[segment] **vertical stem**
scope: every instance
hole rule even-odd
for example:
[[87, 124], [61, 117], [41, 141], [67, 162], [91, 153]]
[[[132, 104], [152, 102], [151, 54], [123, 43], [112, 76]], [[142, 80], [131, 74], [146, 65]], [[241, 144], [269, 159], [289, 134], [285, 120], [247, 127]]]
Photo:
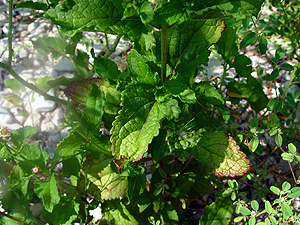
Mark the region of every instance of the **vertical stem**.
[[223, 64], [223, 73], [221, 79], [219, 90], [220, 95], [221, 94], [222, 88], [226, 74], [227, 70], [227, 64], [225, 61]]
[[167, 60], [167, 56], [168, 38], [168, 30], [167, 26], [162, 26], [161, 33], [161, 78], [162, 84], [166, 79], [166, 72]]
[[8, 37], [8, 49], [9, 53], [8, 60], [8, 65], [12, 66], [11, 65], [13, 52], [12, 47], [12, 14], [13, 4], [13, 0], [10, 0], [9, 3], [9, 20]]

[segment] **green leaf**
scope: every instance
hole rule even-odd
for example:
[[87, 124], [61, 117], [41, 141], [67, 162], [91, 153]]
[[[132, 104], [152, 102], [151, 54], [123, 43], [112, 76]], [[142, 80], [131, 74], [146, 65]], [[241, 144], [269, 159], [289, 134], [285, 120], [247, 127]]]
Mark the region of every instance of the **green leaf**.
[[257, 36], [255, 32], [249, 32], [249, 33], [245, 35], [245, 36], [241, 42], [240, 44], [240, 48], [243, 49], [250, 45], [255, 43], [257, 39]]
[[167, 145], [167, 139], [166, 134], [167, 136], [167, 132], [165, 129], [161, 129], [163, 130], [160, 130], [159, 135], [153, 138], [153, 140], [150, 145], [149, 148], [149, 154], [151, 154], [154, 163], [160, 162], [159, 161], [162, 159], [166, 157], [169, 151], [169, 149]]
[[80, 183], [78, 188], [85, 190], [85, 176], [88, 181], [91, 182], [88, 192], [92, 195], [98, 200], [107, 200], [116, 199], [125, 196], [127, 192], [127, 186], [128, 184], [127, 177], [121, 176], [112, 170], [110, 162], [112, 161], [112, 157], [103, 156], [98, 159], [89, 159], [87, 162], [85, 170], [84, 170], [86, 174], [80, 178]]
[[16, 130], [12, 131], [11, 135], [11, 139], [14, 144], [18, 147], [21, 148], [21, 147], [29, 137], [37, 133], [40, 130], [36, 127], [27, 126], [20, 128]]
[[193, 152], [198, 161], [203, 163], [213, 170], [215, 175], [224, 176], [232, 176], [230, 177], [238, 176], [242, 176], [250, 170], [250, 163], [245, 154], [239, 150], [240, 148], [236, 144], [232, 137], [227, 135], [222, 132], [211, 132], [203, 135], [200, 140], [197, 144], [197, 149]]
[[287, 161], [292, 162], [294, 159], [293, 155], [290, 153], [285, 153], [287, 152], [281, 154], [282, 159]]
[[45, 3], [38, 2], [28, 1], [22, 1], [17, 4], [15, 8], [27, 8], [31, 9], [40, 10], [46, 11], [48, 9], [48, 5]]
[[272, 186], [270, 188], [271, 191], [277, 194], [281, 193], [280, 192], [280, 189], [278, 187]]
[[178, 224], [179, 219], [177, 213], [177, 212], [174, 208], [171, 202], [169, 201], [165, 203], [164, 206], [163, 210], [159, 211], [161, 214], [161, 220], [162, 220], [164, 224]]
[[107, 0], [84, 0], [86, 1], [78, 0], [71, 0], [67, 1], [59, 2], [59, 4], [55, 9], [51, 9], [47, 11], [47, 15], [45, 17], [51, 20], [52, 23], [56, 24], [61, 26], [61, 30], [70, 36], [74, 36], [77, 32], [86, 31], [101, 31], [106, 33], [124, 35], [125, 39], [131, 38], [131, 41], [142, 33], [147, 33], [147, 30], [145, 26], [142, 22], [139, 17], [135, 16], [128, 18], [123, 19], [123, 15], [124, 9], [121, 1]]
[[87, 129], [92, 132], [99, 132], [99, 130], [103, 123], [102, 121], [102, 117], [104, 112], [105, 100], [104, 94], [100, 89], [99, 87], [94, 84], [92, 84], [92, 89], [88, 96], [85, 109], [82, 113], [82, 118], [83, 122], [86, 126]]
[[67, 159], [79, 153], [78, 152], [78, 151], [80, 148], [86, 141], [86, 139], [80, 135], [80, 131], [78, 132], [74, 132], [70, 134], [66, 137], [58, 144], [56, 150], [55, 148], [53, 160], [56, 161], [60, 159], [60, 158], [65, 159]]
[[190, 22], [186, 22], [176, 26], [172, 27], [168, 32], [169, 44], [168, 48], [170, 65], [173, 70], [184, 72], [194, 70], [196, 66], [207, 63], [209, 54], [208, 47], [217, 42], [221, 36], [221, 32], [224, 30], [225, 26], [224, 22], [220, 20], [206, 20], [208, 21]]
[[287, 194], [287, 197], [292, 198], [296, 198], [300, 196], [300, 187], [295, 187], [293, 188], [292, 188], [290, 193]]
[[276, 50], [275, 55], [276, 59], [278, 60], [283, 58], [285, 54], [285, 50], [280, 47]]
[[287, 63], [284, 63], [279, 66], [284, 70], [288, 71], [292, 71], [294, 68], [293, 66]]
[[283, 214], [283, 218], [287, 220], [291, 215], [292, 217], [292, 210], [289, 205], [284, 202], [283, 201], [281, 208], [281, 210]]
[[233, 211], [232, 202], [230, 198], [231, 197], [222, 198], [224, 197], [218, 197], [215, 202], [205, 207], [204, 213], [202, 217], [201, 217], [199, 221], [199, 225], [212, 225], [214, 224], [225, 225], [229, 224], [230, 220], [231, 220]]
[[106, 219], [112, 223], [118, 225], [137, 225], [139, 224], [137, 220], [131, 214], [124, 204], [118, 199], [110, 201], [105, 201], [101, 206], [102, 213], [105, 218]]
[[15, 158], [16, 161], [28, 175], [29, 174], [33, 173], [32, 172], [33, 167], [39, 166], [38, 167], [43, 170], [46, 169], [46, 165], [49, 161], [50, 157], [47, 152], [39, 147], [40, 146], [29, 144], [24, 144], [22, 148], [19, 153]]
[[109, 59], [104, 58], [100, 58], [94, 57], [94, 62], [95, 70], [99, 77], [102, 77], [106, 79], [112, 83], [117, 83], [118, 79], [119, 76], [121, 72], [118, 69], [118, 68], [117, 64], [113, 61]]
[[53, 58], [57, 59], [61, 56], [65, 56], [65, 49], [67, 45], [66, 41], [64, 39], [56, 37], [40, 37], [42, 38], [38, 38], [36, 41], [32, 41], [35, 50], [36, 48], [42, 54], [47, 54], [52, 53]]
[[244, 96], [250, 104], [253, 109], [257, 112], [258, 112], [266, 107], [269, 101], [263, 90], [261, 85], [256, 79], [252, 77], [248, 77], [247, 79], [247, 83], [241, 82], [232, 82], [227, 85], [227, 88], [229, 92], [237, 93]]
[[253, 128], [256, 128], [258, 125], [258, 119], [254, 117], [255, 118], [252, 118], [250, 122], [250, 126]]
[[221, 54], [223, 58], [226, 62], [230, 63], [230, 61], [231, 57], [238, 54], [238, 48], [236, 44], [236, 32], [233, 28], [233, 27], [226, 26], [226, 27], [218, 43], [215, 45], [219, 54]]
[[50, 89], [51, 87], [48, 83], [48, 81], [55, 80], [53, 77], [41, 77], [43, 78], [38, 78], [35, 82], [35, 86], [42, 90], [43, 91], [47, 93]]
[[285, 181], [282, 185], [282, 189], [283, 191], [287, 191], [291, 188], [291, 184], [289, 182]]
[[146, 174], [145, 173], [132, 177], [128, 177], [128, 187], [127, 194], [128, 192], [128, 197], [131, 201], [131, 199], [138, 196], [143, 193], [144, 190], [146, 186]]
[[59, 204], [55, 206], [52, 212], [53, 213], [43, 213], [43, 217], [47, 222], [51, 222], [51, 224], [55, 224], [66, 225], [72, 224], [72, 223], [78, 216], [80, 203], [76, 202], [76, 199], [67, 197], [61, 197]]
[[186, 195], [184, 194], [188, 194], [194, 184], [196, 180], [196, 174], [192, 172], [187, 172], [182, 174], [181, 174], [174, 180], [176, 184], [176, 185], [174, 189], [175, 190], [171, 190], [171, 193], [173, 197], [180, 197]]
[[246, 215], [251, 215], [251, 211], [247, 208], [242, 206], [240, 209], [240, 213], [245, 216]]
[[175, 23], [180, 24], [190, 19], [190, 15], [187, 8], [183, 4], [182, 2], [177, 0], [173, 0], [172, 2], [166, 2], [159, 7], [155, 12], [155, 16], [154, 21], [160, 26], [169, 26], [167, 27], [174, 25]]
[[180, 100], [185, 103], [191, 104], [195, 104], [197, 100], [195, 94], [193, 90], [192, 90], [186, 85], [182, 83], [175, 80], [169, 80], [165, 82], [164, 81], [164, 86], [169, 93], [173, 96], [175, 97], [179, 97]]
[[249, 146], [248, 146], [251, 152], [255, 152], [255, 151], [257, 148], [259, 144], [259, 139], [255, 136], [254, 136], [249, 143]]
[[279, 146], [283, 145], [282, 144], [282, 140], [283, 142], [282, 136], [279, 134], [278, 133], [275, 137], [275, 143]]
[[140, 16], [143, 23], [146, 24], [150, 23], [153, 20], [154, 16], [154, 11], [150, 3], [148, 2], [143, 2], [143, 3], [140, 8], [139, 11], [140, 9]]
[[208, 82], [210, 81], [203, 81], [199, 83], [198, 82], [196, 89], [196, 94], [200, 94], [203, 95], [208, 102], [214, 105], [222, 105], [224, 104], [224, 100], [219, 92], [215, 90], [215, 88]]
[[123, 101], [122, 104], [123, 107], [113, 124], [111, 141], [113, 144], [113, 153], [118, 159], [125, 158], [129, 161], [136, 161], [140, 160], [148, 149], [148, 144], [151, 143], [153, 138], [158, 135], [160, 126], [159, 121], [160, 116], [158, 104], [155, 99], [152, 86], [141, 84], [133, 84], [127, 86], [125, 91], [123, 91], [122, 96]]
[[134, 79], [140, 83], [156, 86], [160, 80], [159, 74], [156, 72], [151, 70], [151, 66], [150, 68], [149, 63], [134, 49], [132, 50], [131, 50], [128, 56], [128, 68], [131, 73], [132, 74]]
[[58, 192], [55, 178], [54, 173], [50, 178], [50, 180], [38, 180], [34, 182], [34, 190], [38, 197], [43, 199], [43, 204], [46, 210], [51, 213], [53, 210], [54, 206], [58, 204], [60, 200], [60, 197]]
[[265, 36], [261, 36], [259, 42], [258, 47], [259, 45], [259, 50], [262, 55], [266, 54], [266, 52], [268, 49], [267, 44], [268, 46], [268, 42]]
[[257, 211], [259, 209], [259, 205], [257, 201], [256, 200], [252, 200], [254, 201], [251, 201], [251, 206], [254, 211]]
[[178, 105], [178, 101], [174, 99], [170, 98], [167, 98], [165, 101], [157, 103], [160, 110], [160, 114], [162, 118], [167, 118], [168, 120], [177, 119], [181, 111], [180, 107]]
[[278, 105], [279, 101], [278, 99], [274, 98], [273, 98], [268, 102], [267, 107], [268, 111], [271, 111]]
[[251, 63], [251, 59], [244, 55], [238, 54], [240, 55], [236, 55], [233, 63], [233, 67], [234, 67], [239, 76], [246, 77], [251, 77], [252, 69]]
[[99, 87], [102, 92], [104, 92], [106, 101], [104, 111], [109, 114], [116, 115], [120, 109], [121, 108], [117, 105], [121, 102], [120, 97], [121, 99], [120, 93], [115, 89], [117, 88], [112, 87], [106, 79], [102, 78], [91, 78], [89, 79], [84, 79], [76, 81], [72, 81], [64, 91], [65, 95], [70, 98], [74, 102], [79, 104], [80, 103], [86, 103], [88, 95], [91, 91], [93, 86], [92, 84], [94, 84]]
[[15, 105], [18, 105], [22, 103], [23, 102], [22, 98], [21, 98], [17, 95], [13, 93], [7, 96], [8, 97], [3, 97], [4, 100], [5, 98], [5, 100], [10, 102]]
[[4, 83], [6, 87], [11, 89], [12, 91], [16, 92], [21, 88], [22, 84], [18, 81], [15, 79], [7, 79], [3, 81], [5, 82]]
[[269, 215], [271, 215], [273, 210], [273, 209], [269, 201], [266, 201], [265, 204], [265, 208], [267, 211]]

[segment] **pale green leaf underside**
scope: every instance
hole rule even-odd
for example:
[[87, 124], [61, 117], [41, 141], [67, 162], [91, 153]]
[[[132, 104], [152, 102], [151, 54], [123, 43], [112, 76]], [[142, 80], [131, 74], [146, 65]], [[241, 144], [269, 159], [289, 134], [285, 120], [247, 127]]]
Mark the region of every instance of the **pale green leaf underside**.
[[148, 144], [152, 142], [153, 137], [158, 135], [160, 126], [159, 121], [159, 109], [158, 104], [155, 100], [152, 86], [138, 84], [127, 86], [126, 90], [122, 94], [123, 101], [122, 104], [123, 107], [113, 124], [111, 141], [113, 144], [113, 154], [118, 158], [124, 158], [130, 161], [136, 161], [142, 158], [144, 154], [148, 149]]

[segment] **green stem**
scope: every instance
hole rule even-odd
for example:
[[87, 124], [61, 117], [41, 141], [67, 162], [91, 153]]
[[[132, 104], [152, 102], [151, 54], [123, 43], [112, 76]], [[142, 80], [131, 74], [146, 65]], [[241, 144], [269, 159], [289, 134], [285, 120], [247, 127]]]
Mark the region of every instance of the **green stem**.
[[58, 98], [54, 96], [49, 95], [45, 92], [40, 89], [34, 85], [26, 81], [16, 73], [10, 65], [0, 62], [0, 68], [2, 68], [12, 75], [15, 79], [25, 86], [29, 88], [39, 94], [43, 96], [45, 99], [46, 100], [54, 101], [55, 102], [63, 105], [67, 105], [68, 102], [64, 100]]
[[167, 26], [162, 26], [161, 33], [161, 81], [163, 84], [166, 79], [166, 75], [167, 61], [167, 56], [168, 38], [168, 30]]
[[225, 78], [227, 70], [227, 64], [225, 61], [223, 64], [223, 73], [221, 79], [219, 90], [220, 95], [221, 94], [222, 88]]
[[8, 38], [8, 49], [9, 53], [8, 60], [8, 65], [11, 65], [13, 53], [12, 46], [12, 14], [13, 4], [13, 0], [10, 0], [9, 3], [9, 21], [8, 36], [7, 34]]
[[107, 51], [103, 57], [103, 58], [107, 58], [112, 54], [114, 53], [117, 46], [122, 36], [123, 35], [118, 35], [113, 44], [110, 48], [108, 44], [108, 39], [107, 42], [107, 49], [108, 47]]

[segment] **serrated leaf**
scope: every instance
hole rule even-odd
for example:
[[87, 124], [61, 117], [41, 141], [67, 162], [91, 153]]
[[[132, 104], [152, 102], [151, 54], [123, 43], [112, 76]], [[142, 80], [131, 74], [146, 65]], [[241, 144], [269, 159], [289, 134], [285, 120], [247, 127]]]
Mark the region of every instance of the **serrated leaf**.
[[73, 198], [66, 197], [62, 197], [58, 205], [55, 206], [52, 212], [53, 213], [43, 213], [43, 217], [47, 222], [51, 222], [51, 224], [55, 224], [66, 225], [72, 224], [73, 221], [78, 217], [79, 209], [80, 204]]
[[159, 74], [156, 72], [151, 70], [150, 66], [148, 65], [146, 60], [134, 49], [132, 50], [131, 50], [128, 56], [128, 68], [131, 73], [132, 74], [134, 79], [135, 79], [140, 83], [152, 85], [154, 86], [157, 85], [160, 80]]
[[151, 154], [154, 163], [155, 163], [159, 162], [162, 159], [166, 157], [169, 151], [169, 149], [167, 145], [167, 139], [166, 134], [167, 136], [167, 131], [164, 129], [160, 130], [160, 131], [158, 136], [154, 137], [149, 147], [149, 154]]
[[246, 34], [242, 41], [241, 40], [240, 47], [241, 49], [245, 48], [250, 45], [255, 43], [257, 39], [257, 36], [255, 32], [248, 32], [250, 33]]
[[174, 99], [170, 98], [167, 98], [165, 101], [161, 102], [159, 102], [158, 106], [160, 110], [160, 116], [163, 118], [167, 118], [168, 120], [177, 119], [181, 111], [180, 107], [178, 105], [178, 101]]
[[150, 23], [153, 20], [154, 16], [154, 11], [152, 5], [148, 2], [143, 2], [143, 3], [140, 8], [139, 11], [140, 9], [140, 17], [143, 23], [146, 24]]
[[106, 113], [116, 115], [120, 108], [118, 105], [120, 102], [121, 95], [120, 94], [115, 88], [111, 86], [107, 80], [103, 78], [91, 78], [89, 79], [84, 79], [77, 81], [72, 81], [67, 87], [64, 91], [65, 95], [70, 98], [75, 103], [86, 103], [88, 95], [91, 92], [92, 88], [92, 84], [94, 84], [99, 87], [102, 92], [104, 92], [106, 101], [104, 110]]
[[123, 101], [122, 104], [123, 107], [113, 124], [111, 141], [113, 144], [113, 153], [118, 159], [125, 158], [129, 161], [136, 161], [142, 158], [144, 154], [148, 149], [148, 145], [154, 137], [158, 135], [160, 126], [159, 121], [160, 115], [158, 104], [155, 99], [152, 86], [140, 84], [133, 84], [127, 86], [125, 91], [123, 91], [122, 96]]
[[168, 92], [174, 96], [174, 97], [178, 97], [181, 101], [190, 104], [195, 104], [197, 99], [196, 100], [196, 96], [193, 90], [192, 90], [186, 85], [180, 82], [174, 80], [171, 80], [164, 82], [164, 86]]
[[27, 1], [23, 1], [25, 2], [20, 2], [17, 4], [15, 8], [28, 8], [37, 10], [41, 10], [46, 11], [48, 9], [48, 5], [45, 3], [39, 2]]
[[22, 103], [23, 101], [23, 99], [18, 96], [19, 95], [13, 93], [7, 96], [8, 97], [3, 97], [4, 100], [5, 98], [5, 100], [10, 102], [15, 105], [18, 105]]
[[41, 77], [43, 78], [38, 78], [35, 82], [36, 87], [37, 87], [43, 91], [47, 93], [50, 89], [51, 87], [48, 83], [48, 81], [55, 80], [53, 77]]
[[[92, 159], [88, 160], [87, 164], [85, 169], [86, 177], [91, 183], [90, 187], [88, 191], [92, 195], [98, 200], [110, 200], [122, 197], [126, 195], [127, 191], [127, 186], [128, 184], [127, 177], [121, 176], [113, 171], [110, 163], [113, 158], [104, 156], [99, 159]], [[85, 185], [84, 187], [84, 177], [81, 177], [81, 182], [83, 182], [80, 186], [84, 191]]]
[[99, 77], [101, 77], [105, 78], [112, 83], [113, 82], [115, 82], [116, 83], [121, 72], [118, 69], [118, 68], [117, 64], [113, 61], [109, 59], [104, 58], [100, 58], [94, 57], [94, 62], [95, 70]]
[[42, 198], [44, 207], [48, 212], [52, 212], [54, 207], [54, 206], [58, 204], [60, 200], [60, 197], [58, 192], [56, 183], [55, 179], [54, 174], [49, 178], [51, 179], [46, 181], [44, 180], [38, 180], [34, 182], [34, 190], [38, 197], [41, 198]]
[[56, 37], [41, 37], [36, 40], [37, 41], [32, 41], [34, 48], [41, 52], [43, 54], [47, 54], [52, 53], [53, 58], [57, 59], [61, 56], [65, 56], [65, 49], [67, 45], [66, 41], [64, 39]]
[[7, 79], [3, 81], [5, 82], [4, 83], [6, 87], [11, 89], [12, 91], [16, 92], [21, 88], [22, 84], [18, 81], [15, 79]]
[[232, 203], [230, 197], [222, 198], [224, 197], [218, 197], [215, 202], [205, 207], [204, 213], [202, 217], [200, 218], [199, 225], [211, 225], [215, 224], [224, 225], [228, 225], [232, 217], [233, 210]]
[[36, 127], [27, 126], [20, 128], [16, 130], [12, 131], [11, 135], [11, 139], [14, 144], [18, 147], [21, 148], [21, 147], [29, 137], [37, 133], [40, 130]]
[[85, 138], [80, 135], [76, 132], [69, 134], [69, 136], [65, 137], [57, 146], [57, 147], [54, 152], [54, 155], [53, 160], [56, 161], [60, 159], [60, 158], [65, 159], [67, 159], [75, 155], [76, 154], [78, 154], [78, 150], [79, 150], [81, 146], [83, 146], [86, 140]]
[[15, 156], [16, 161], [20, 166], [27, 174], [31, 174], [32, 172], [32, 168], [36, 166], [43, 170], [46, 168], [47, 163], [50, 158], [49, 154], [44, 150], [39, 147], [40, 146], [29, 144], [25, 144], [22, 148], [19, 153], [20, 155]]
[[86, 103], [86, 107], [84, 111], [83, 109], [82, 115], [82, 119], [85, 124], [87, 129], [92, 132], [96, 131], [97, 132], [100, 128], [102, 124], [102, 118], [104, 111], [103, 112], [105, 105], [105, 100], [104, 93], [94, 84], [91, 85], [93, 86], [91, 91], [88, 95]]
[[222, 105], [224, 104], [224, 100], [220, 94], [220, 93], [216, 91], [214, 87], [210, 85], [211, 84], [207, 81], [203, 81], [199, 83], [196, 88], [196, 93], [199, 94], [203, 95], [208, 102], [215, 105]]
[[242, 176], [250, 170], [250, 163], [245, 154], [238, 149], [240, 149], [232, 137], [227, 135], [222, 132], [211, 132], [203, 135], [200, 140], [197, 144], [197, 149], [193, 152], [198, 161], [203, 163], [213, 170], [215, 175], [231, 177]]
[[155, 17], [154, 19], [156, 23], [157, 21], [157, 25], [161, 26], [165, 25], [166, 26], [171, 26], [176, 23], [180, 24], [190, 19], [190, 14], [185, 6], [181, 1], [175, 1], [175, 0], [171, 2], [166, 2], [159, 7], [155, 12]]
[[139, 223], [129, 211], [123, 203], [118, 199], [117, 200], [107, 201], [104, 202], [101, 206], [102, 213], [104, 217], [112, 223], [116, 224], [117, 225], [138, 225]]
[[71, 36], [75, 35], [77, 32], [86, 31], [101, 31], [106, 33], [124, 35], [126, 39], [130, 37], [136, 37], [142, 33], [147, 33], [147, 29], [139, 17], [135, 16], [128, 18], [123, 19], [123, 15], [124, 9], [121, 1], [105, 0], [84, 0], [86, 1], [78, 0], [69, 1], [59, 2], [59, 4], [55, 9], [51, 9], [47, 11], [47, 15], [45, 17], [51, 19], [51, 22], [61, 26], [62, 31], [66, 33]]
[[207, 20], [209, 21], [190, 22], [186, 22], [179, 25], [175, 26], [169, 30], [168, 34], [169, 40], [169, 46], [168, 46], [170, 65], [173, 70], [180, 71], [183, 73], [183, 71], [187, 71], [194, 70], [195, 66], [207, 63], [209, 54], [208, 47], [217, 42], [221, 36], [221, 32], [224, 30], [225, 26], [224, 22], [220, 20]]

